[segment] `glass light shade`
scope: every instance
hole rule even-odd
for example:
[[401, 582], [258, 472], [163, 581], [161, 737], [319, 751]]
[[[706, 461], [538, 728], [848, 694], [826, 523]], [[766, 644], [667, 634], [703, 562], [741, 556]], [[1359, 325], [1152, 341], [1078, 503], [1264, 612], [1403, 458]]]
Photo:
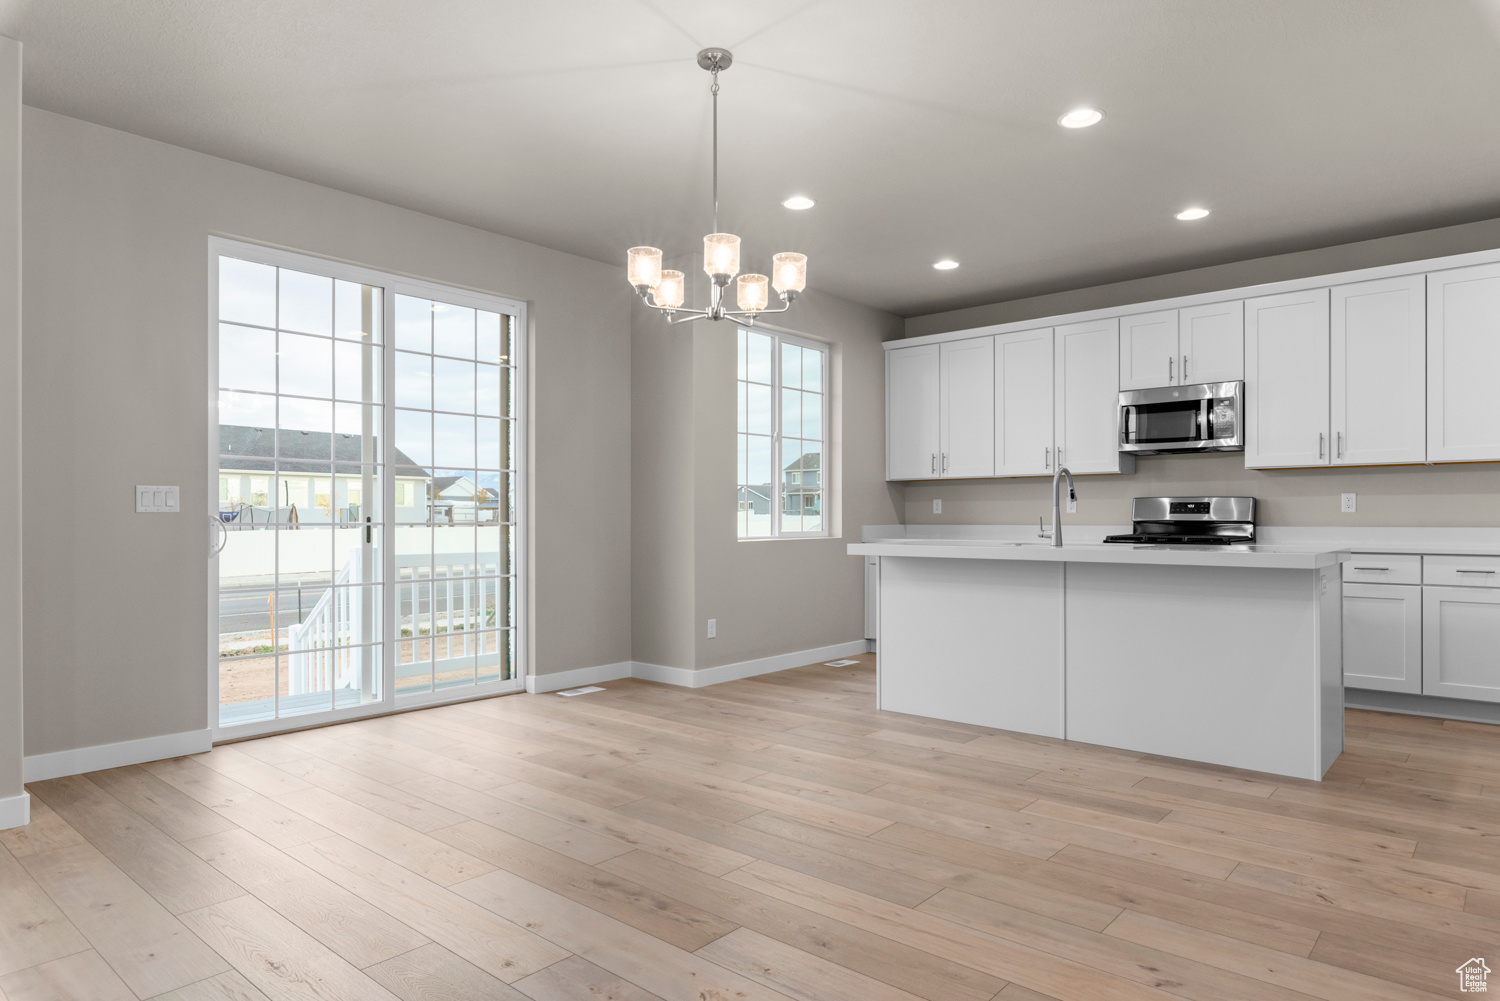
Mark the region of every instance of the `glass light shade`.
[[704, 271], [711, 276], [723, 276], [732, 277], [738, 274], [740, 267], [740, 237], [725, 233], [715, 233], [704, 236]]
[[804, 290], [806, 286], [807, 256], [803, 254], [790, 252], [774, 254], [773, 261], [774, 288], [779, 292], [794, 291], [799, 292]]
[[641, 246], [628, 249], [627, 271], [630, 284], [637, 287], [655, 287], [660, 281], [662, 274], [662, 252], [659, 248]]
[[681, 308], [685, 300], [685, 276], [683, 272], [672, 270], [662, 271], [660, 282], [655, 288], [654, 301], [659, 306], [671, 309]]
[[740, 311], [759, 311], [765, 309], [768, 303], [768, 276], [756, 274], [747, 274], [739, 276], [737, 284], [737, 300]]

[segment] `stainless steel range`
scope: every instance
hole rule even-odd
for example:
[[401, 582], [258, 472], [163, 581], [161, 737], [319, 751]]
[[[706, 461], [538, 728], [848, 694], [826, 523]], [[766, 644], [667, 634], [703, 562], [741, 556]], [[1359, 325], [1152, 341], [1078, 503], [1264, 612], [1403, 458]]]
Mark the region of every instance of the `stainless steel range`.
[[1255, 543], [1257, 501], [1252, 497], [1200, 497], [1136, 497], [1132, 503], [1132, 534], [1106, 536], [1105, 543], [1223, 546]]

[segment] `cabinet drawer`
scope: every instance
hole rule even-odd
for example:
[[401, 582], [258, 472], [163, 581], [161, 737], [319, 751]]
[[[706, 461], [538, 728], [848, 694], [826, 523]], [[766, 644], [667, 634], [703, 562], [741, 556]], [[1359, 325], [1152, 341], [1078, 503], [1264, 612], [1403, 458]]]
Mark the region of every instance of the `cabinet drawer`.
[[1342, 563], [1344, 582], [1402, 584], [1419, 584], [1423, 583], [1422, 568], [1423, 557], [1416, 555], [1354, 553], [1350, 560]]
[[1423, 584], [1440, 585], [1500, 588], [1500, 557], [1456, 556], [1425, 556], [1423, 567]]

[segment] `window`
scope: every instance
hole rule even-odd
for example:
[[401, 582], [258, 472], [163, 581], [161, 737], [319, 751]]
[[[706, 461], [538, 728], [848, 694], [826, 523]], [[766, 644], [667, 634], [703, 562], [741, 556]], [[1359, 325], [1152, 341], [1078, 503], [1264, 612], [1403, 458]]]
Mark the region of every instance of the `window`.
[[740, 327], [738, 334], [738, 436], [737, 534], [742, 539], [827, 536], [827, 525], [824, 518], [825, 460], [827, 453], [828, 347], [792, 336]]

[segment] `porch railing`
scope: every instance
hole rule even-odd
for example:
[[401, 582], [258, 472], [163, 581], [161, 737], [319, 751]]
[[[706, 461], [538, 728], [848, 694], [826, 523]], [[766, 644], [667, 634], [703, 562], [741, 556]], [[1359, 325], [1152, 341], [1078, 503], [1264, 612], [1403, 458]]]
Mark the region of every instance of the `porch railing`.
[[[501, 627], [502, 606], [508, 602], [503, 578], [475, 576], [499, 573], [501, 553], [401, 555], [396, 558], [396, 605], [400, 640], [410, 641], [411, 660], [401, 662], [402, 643], [398, 642], [397, 680], [401, 679], [499, 665], [502, 650], [482, 651], [473, 638], [481, 631]], [[374, 600], [373, 589], [347, 586], [362, 582], [363, 547], [354, 547], [335, 579], [334, 586], [324, 591], [303, 621], [288, 628], [288, 694], [294, 696], [369, 685], [363, 672], [377, 663], [368, 651], [378, 648], [378, 610], [366, 606]], [[430, 645], [431, 660], [415, 659], [424, 642]]]

